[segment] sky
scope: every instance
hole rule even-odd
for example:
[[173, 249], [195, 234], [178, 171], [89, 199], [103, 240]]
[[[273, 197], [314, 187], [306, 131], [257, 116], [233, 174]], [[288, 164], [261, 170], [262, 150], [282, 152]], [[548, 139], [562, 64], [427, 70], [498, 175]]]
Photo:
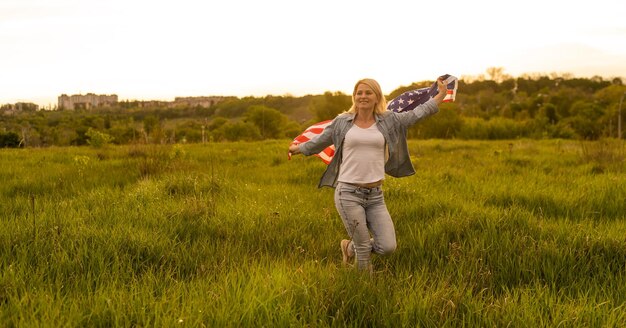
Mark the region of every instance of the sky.
[[515, 2], [479, 0], [416, 1], [410, 0], [317, 0], [313, 1], [279, 0], [0, 0], [0, 103], [33, 102], [45, 108], [56, 106], [60, 94], [117, 94], [120, 100], [172, 100], [176, 97], [199, 96], [248, 96], [321, 94], [327, 91], [350, 93], [356, 80], [367, 77], [379, 80], [385, 94], [414, 82], [435, 80], [438, 75], [449, 74], [459, 77], [484, 75], [488, 67], [500, 67], [508, 75], [564, 73], [577, 77], [600, 76], [607, 79], [620, 76], [626, 83], [626, 1], [620, 0], [528, 0]]

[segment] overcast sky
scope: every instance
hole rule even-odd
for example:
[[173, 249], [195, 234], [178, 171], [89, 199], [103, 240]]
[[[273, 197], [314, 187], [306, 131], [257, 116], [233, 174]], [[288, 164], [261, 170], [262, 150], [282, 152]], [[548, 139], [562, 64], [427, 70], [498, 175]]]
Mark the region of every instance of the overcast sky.
[[320, 94], [328, 90], [350, 93], [355, 81], [364, 77], [378, 79], [385, 93], [417, 81], [433, 80], [439, 75], [447, 73], [458, 77], [483, 74], [488, 67], [503, 67], [505, 73], [516, 76], [526, 73], [569, 73], [579, 77], [601, 76], [607, 78], [620, 77], [626, 81], [626, 0], [567, 1], [529, 0], [516, 2], [477, 0], [424, 1], [400, 0], [373, 1], [331, 0], [300, 1], [294, 0], [171, 0], [0, 0], [0, 103], [33, 102], [43, 106], [56, 105], [59, 94], [117, 94], [120, 100], [172, 100], [177, 96], [247, 96]]

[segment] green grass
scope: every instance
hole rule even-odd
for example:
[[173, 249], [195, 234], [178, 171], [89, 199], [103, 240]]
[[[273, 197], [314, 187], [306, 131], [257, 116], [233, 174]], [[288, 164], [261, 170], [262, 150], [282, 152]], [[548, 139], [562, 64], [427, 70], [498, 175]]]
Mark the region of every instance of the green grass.
[[398, 250], [390, 257], [374, 257], [375, 275], [370, 278], [342, 265], [338, 244], [346, 234], [333, 205], [332, 189], [316, 187], [325, 166], [319, 159], [299, 157], [286, 161], [287, 140], [251, 143], [161, 146], [122, 146], [103, 149], [80, 148], [0, 149], [0, 321], [5, 327], [214, 326], [350, 326], [501, 327], [576, 326], [609, 327], [626, 326], [626, 153], [624, 144], [616, 141], [582, 142], [557, 140], [471, 141], [411, 141], [409, 145], [418, 174], [402, 179], [388, 178], [385, 184], [386, 200], [397, 228]]

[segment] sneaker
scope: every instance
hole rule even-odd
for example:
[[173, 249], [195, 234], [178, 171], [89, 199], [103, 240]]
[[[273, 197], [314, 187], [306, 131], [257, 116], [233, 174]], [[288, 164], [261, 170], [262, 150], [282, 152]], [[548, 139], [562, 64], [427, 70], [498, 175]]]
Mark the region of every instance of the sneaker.
[[354, 254], [350, 254], [349, 243], [350, 245], [350, 240], [345, 239], [341, 241], [340, 245], [342, 253], [342, 261], [343, 265], [349, 265], [352, 260], [354, 256]]

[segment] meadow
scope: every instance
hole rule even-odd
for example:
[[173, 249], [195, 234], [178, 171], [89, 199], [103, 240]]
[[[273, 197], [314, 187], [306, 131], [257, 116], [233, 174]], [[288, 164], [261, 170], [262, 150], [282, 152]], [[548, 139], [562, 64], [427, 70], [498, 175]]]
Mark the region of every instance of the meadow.
[[282, 326], [307, 327], [613, 327], [626, 326], [626, 146], [620, 141], [522, 140], [499, 141], [411, 140], [409, 145], [417, 174], [403, 179], [388, 178], [384, 186], [386, 201], [397, 228], [398, 250], [389, 257], [374, 257], [374, 273], [371, 277], [342, 266], [339, 241], [347, 236], [333, 204], [333, 189], [316, 187], [325, 166], [318, 158], [297, 156], [288, 162], [285, 154], [289, 141], [217, 143], [178, 145], [133, 145], [102, 148], [73, 147], [30, 149], [0, 149], [0, 324], [5, 327], [109, 327], [114, 326], [203, 327]]

